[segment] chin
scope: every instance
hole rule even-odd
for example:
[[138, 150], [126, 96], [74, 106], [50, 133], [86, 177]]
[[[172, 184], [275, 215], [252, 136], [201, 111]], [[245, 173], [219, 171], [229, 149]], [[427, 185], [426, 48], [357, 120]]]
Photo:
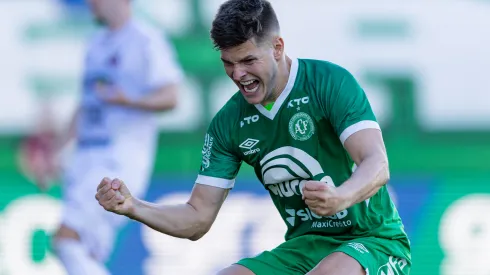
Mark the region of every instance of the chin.
[[248, 103], [254, 105], [262, 103], [260, 102], [262, 101], [256, 100], [252, 100], [246, 99]]
[[246, 96], [242, 94], [247, 102], [250, 104], [256, 105], [254, 104], [260, 104], [262, 103], [264, 99], [263, 96], [256, 95], [252, 96]]

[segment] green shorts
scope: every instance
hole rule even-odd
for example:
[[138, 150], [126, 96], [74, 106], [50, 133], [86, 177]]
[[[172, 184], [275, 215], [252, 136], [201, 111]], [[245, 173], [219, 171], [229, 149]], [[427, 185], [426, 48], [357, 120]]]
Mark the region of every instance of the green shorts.
[[303, 275], [312, 270], [320, 261], [333, 252], [342, 252], [350, 256], [359, 262], [362, 267], [366, 270], [366, 274], [371, 275], [387, 274], [406, 275], [410, 274], [411, 264], [410, 250], [407, 243], [397, 240], [391, 240], [374, 237], [364, 237], [353, 240], [338, 240], [327, 236], [311, 235], [305, 235], [287, 241], [270, 251], [266, 251], [260, 254], [255, 257], [242, 259], [237, 264], [247, 267], [257, 275]]

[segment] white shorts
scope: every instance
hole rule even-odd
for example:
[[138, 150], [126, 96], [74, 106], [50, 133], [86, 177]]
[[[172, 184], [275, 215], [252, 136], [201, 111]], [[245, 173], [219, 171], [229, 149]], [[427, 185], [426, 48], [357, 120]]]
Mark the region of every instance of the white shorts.
[[76, 231], [79, 235], [82, 242], [95, 258], [103, 262], [110, 256], [118, 230], [127, 222], [128, 218], [104, 210], [95, 199], [96, 188], [104, 177], [108, 177], [112, 179], [117, 177], [125, 182], [134, 197], [142, 197], [146, 192], [153, 162], [153, 158], [141, 152], [130, 152], [125, 156], [117, 156], [109, 150], [91, 150], [77, 151], [73, 156], [65, 172], [63, 191], [63, 201], [62, 224]]

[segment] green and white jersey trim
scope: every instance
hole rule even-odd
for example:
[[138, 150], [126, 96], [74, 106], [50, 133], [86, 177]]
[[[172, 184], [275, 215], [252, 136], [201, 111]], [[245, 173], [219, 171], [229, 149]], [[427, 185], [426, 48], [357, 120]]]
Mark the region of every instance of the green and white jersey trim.
[[298, 71], [299, 65], [299, 61], [295, 58], [293, 58], [290, 70], [289, 78], [285, 88], [278, 98], [275, 102], [271, 110], [267, 110], [264, 106], [260, 104], [256, 104], [255, 106], [261, 114], [270, 119], [273, 120], [276, 115], [283, 104], [286, 100], [293, 88], [295, 83]]
[[381, 130], [379, 125], [377, 122], [373, 121], [365, 120], [366, 121], [361, 121], [354, 124], [348, 127], [341, 133], [340, 138], [342, 144], [343, 146], [348, 137], [361, 130], [368, 129], [376, 129]]
[[198, 175], [197, 180], [196, 178], [196, 183], [220, 188], [229, 189], [233, 188], [235, 183], [235, 179], [226, 179], [201, 175]]

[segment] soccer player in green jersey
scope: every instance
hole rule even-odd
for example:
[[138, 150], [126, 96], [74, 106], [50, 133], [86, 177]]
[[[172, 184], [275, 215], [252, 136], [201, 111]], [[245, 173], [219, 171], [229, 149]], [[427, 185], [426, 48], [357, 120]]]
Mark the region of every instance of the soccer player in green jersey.
[[233, 186], [240, 166], [244, 162], [254, 167], [257, 177], [269, 194], [287, 227], [285, 242], [274, 249], [241, 261], [220, 271], [219, 275], [232, 275], [307, 274], [312, 275], [409, 274], [411, 266], [410, 244], [399, 215], [389, 195], [385, 185], [389, 179], [388, 160], [380, 128], [364, 92], [352, 75], [344, 68], [326, 61], [291, 58], [285, 54], [285, 45], [276, 15], [270, 3], [264, 0], [229, 0], [222, 4], [212, 24], [211, 37], [221, 56], [226, 73], [240, 89], [214, 117], [205, 136], [201, 168], [188, 203], [180, 205], [157, 205], [134, 198], [121, 180], [104, 178], [98, 187], [96, 198], [105, 209], [141, 222], [165, 234], [197, 241], [210, 229], [229, 191]]

